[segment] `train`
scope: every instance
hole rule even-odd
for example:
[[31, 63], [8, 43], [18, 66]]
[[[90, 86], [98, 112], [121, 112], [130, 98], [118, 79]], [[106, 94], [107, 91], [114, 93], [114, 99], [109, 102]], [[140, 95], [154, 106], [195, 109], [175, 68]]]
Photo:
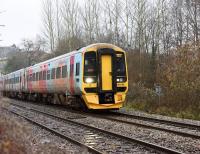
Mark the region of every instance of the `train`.
[[81, 107], [85, 109], [118, 109], [122, 107], [125, 101], [128, 89], [128, 75], [126, 57], [126, 52], [121, 48], [111, 44], [105, 43], [95, 43], [65, 54], [16, 71], [2, 76], [0, 81], [1, 85], [1, 90], [4, 96], [14, 98], [18, 98], [24, 100], [38, 101], [56, 104], [68, 104]]

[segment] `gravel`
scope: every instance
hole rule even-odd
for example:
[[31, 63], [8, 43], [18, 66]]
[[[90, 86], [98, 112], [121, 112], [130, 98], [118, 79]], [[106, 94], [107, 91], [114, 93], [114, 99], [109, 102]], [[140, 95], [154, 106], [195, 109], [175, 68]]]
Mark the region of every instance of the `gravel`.
[[145, 125], [150, 126], [159, 127], [157, 128], [162, 128], [170, 130], [174, 130], [180, 132], [192, 134], [200, 136], [200, 130], [196, 128], [190, 128], [186, 126], [184, 127], [183, 125], [183, 127], [178, 125], [178, 126], [176, 125], [164, 123], [156, 122], [154, 122], [150, 120], [140, 120], [136, 118], [137, 119], [133, 118], [124, 116], [106, 116], [109, 118], [120, 120], [136, 123]]
[[10, 131], [8, 129], [8, 134], [6, 138], [10, 138], [14, 143], [19, 145], [21, 146], [15, 146], [13, 152], [13, 149], [8, 149], [4, 147], [3, 148], [4, 141], [1, 141], [2, 137], [0, 137], [0, 153], [23, 153], [36, 154], [40, 153], [47, 154], [64, 154], [75, 153], [79, 154], [83, 152], [82, 148], [77, 146], [66, 140], [60, 138], [54, 135], [49, 132], [38, 127], [15, 115], [7, 111], [2, 108], [7, 106], [8, 105], [2, 102], [5, 100], [1, 101], [0, 102], [0, 121], [3, 120], [5, 125], [10, 125], [10, 128], [14, 128]]
[[184, 137], [179, 136], [171, 133], [149, 129], [144, 128], [131, 125], [118, 123], [116, 122], [112, 122], [108, 120], [90, 117], [86, 118], [88, 119], [81, 119], [83, 120], [77, 119], [76, 120], [76, 121], [93, 126], [103, 129], [107, 130], [130, 137], [137, 138], [143, 140], [173, 149], [183, 152], [190, 153], [199, 153], [200, 151], [200, 140]]
[[124, 108], [123, 108], [118, 111], [117, 112], [125, 113], [128, 114], [141, 116], [160, 119], [173, 121], [177, 122], [181, 122], [190, 124], [194, 124], [200, 126], [200, 121], [188, 119], [180, 118], [166, 116], [155, 114], [151, 114], [140, 111], [128, 110]]
[[[183, 137], [178, 135], [174, 135], [174, 134], [156, 130], [139, 127], [127, 124], [123, 124], [116, 122], [108, 120], [92, 117], [88, 116], [84, 118], [83, 119], [83, 115], [79, 114], [72, 113], [67, 111], [56, 110], [52, 108], [52, 106], [48, 107], [46, 105], [44, 109], [44, 106], [43, 109], [55, 114], [66, 118], [75, 117], [74, 120], [88, 125], [97, 127], [102, 129], [111, 131], [125, 136], [137, 138], [143, 140], [163, 146], [176, 150], [186, 153], [200, 153], [200, 140], [187, 137]], [[186, 120], [175, 118], [168, 117], [164, 116], [154, 115], [150, 115], [145, 113], [135, 112], [128, 112], [129, 114], [133, 114], [145, 116], [150, 116], [163, 119], [185, 122], [199, 124], [199, 122], [198, 121], [190, 120]], [[31, 107], [36, 106], [37, 105], [29, 104], [27, 105]], [[20, 103], [25, 104], [24, 102], [19, 101]], [[124, 112], [128, 113], [125, 111], [121, 111], [119, 112]], [[5, 101], [10, 101], [9, 99]]]
[[64, 134], [70, 137], [88, 145], [105, 153], [152, 153], [156, 153], [156, 151], [142, 146], [135, 143], [131, 143], [127, 141], [120, 139], [116, 137], [112, 136], [96, 131], [77, 125], [70, 123], [63, 122], [59, 120], [50, 118], [37, 113], [25, 110], [24, 110], [14, 107], [11, 106], [10, 109], [25, 116], [30, 118], [43, 124], [46, 126], [63, 133]]

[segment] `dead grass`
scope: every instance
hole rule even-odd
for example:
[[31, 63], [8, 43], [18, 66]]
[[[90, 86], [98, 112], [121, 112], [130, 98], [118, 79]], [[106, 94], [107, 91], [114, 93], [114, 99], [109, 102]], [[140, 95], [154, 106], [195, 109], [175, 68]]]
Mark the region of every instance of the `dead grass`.
[[5, 154], [21, 154], [28, 153], [27, 149], [25, 148], [27, 147], [26, 144], [27, 144], [24, 139], [26, 138], [25, 135], [27, 130], [21, 126], [11, 119], [2, 115], [2, 110], [0, 110], [1, 111], [0, 124], [0, 153]]

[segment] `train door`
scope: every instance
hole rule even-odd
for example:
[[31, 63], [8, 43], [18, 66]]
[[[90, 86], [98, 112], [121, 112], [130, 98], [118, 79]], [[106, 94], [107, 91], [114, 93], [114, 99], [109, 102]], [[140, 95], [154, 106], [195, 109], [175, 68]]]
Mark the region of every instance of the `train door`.
[[28, 90], [28, 71], [26, 70], [24, 70], [24, 89], [25, 91]]
[[113, 49], [109, 49], [105, 48], [106, 49], [102, 49], [98, 50], [98, 59], [99, 65], [98, 63], [99, 69], [99, 82], [100, 92], [110, 91], [114, 92], [116, 91], [116, 87], [115, 64], [116, 58], [115, 51]]
[[14, 91], [15, 85], [15, 74], [13, 74], [12, 83], [11, 87], [11, 91]]
[[114, 96], [114, 95], [116, 91], [116, 85], [115, 68], [115, 61], [116, 57], [115, 52], [113, 49], [109, 49], [105, 48], [106, 49], [102, 49], [98, 50], [99, 72], [99, 103], [102, 104], [111, 104], [115, 103]]
[[112, 59], [111, 55], [102, 55], [101, 58], [101, 62], [102, 78], [102, 90], [104, 91], [106, 90], [107, 92], [107, 90], [111, 91], [112, 89]]
[[81, 68], [81, 63], [82, 55], [80, 54], [76, 54], [75, 57], [75, 63], [74, 61], [75, 65], [75, 80], [74, 78], [75, 82], [75, 91], [76, 93], [80, 93], [81, 81], [81, 71], [80, 66]]
[[74, 55], [70, 57], [70, 80], [69, 78], [70, 82], [70, 93], [73, 94], [74, 94], [75, 90], [74, 92], [75, 88], [74, 90]]
[[19, 80], [20, 84], [20, 91], [24, 90], [23, 89], [23, 84], [22, 80], [23, 76], [22, 78], [23, 74], [21, 70], [20, 72]]

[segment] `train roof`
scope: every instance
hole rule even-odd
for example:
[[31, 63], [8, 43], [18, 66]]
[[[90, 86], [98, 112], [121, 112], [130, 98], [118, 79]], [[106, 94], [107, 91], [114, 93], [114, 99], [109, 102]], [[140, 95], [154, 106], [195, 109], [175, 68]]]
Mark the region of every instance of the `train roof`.
[[122, 51], [124, 50], [119, 47], [115, 45], [107, 43], [94, 43], [96, 44], [92, 44], [81, 48], [77, 50], [75, 50], [71, 52], [55, 57], [39, 63], [35, 64], [31, 66], [29, 66], [25, 68], [23, 68], [19, 70], [15, 71], [5, 75], [4, 76], [8, 75], [12, 75], [14, 73], [21, 72], [19, 71], [24, 71], [24, 69], [27, 69], [31, 67], [36, 67], [42, 64], [48, 63], [52, 61], [54, 61], [58, 59], [62, 58], [75, 54], [80, 53], [84, 53], [86, 51], [88, 50], [86, 49], [93, 48], [97, 49], [102, 48], [111, 48], [117, 50]]
[[124, 50], [119, 47], [115, 45], [107, 43], [94, 43], [96, 44], [92, 44], [87, 46], [83, 48], [80, 49], [96, 48], [96, 49], [103, 48], [111, 48], [117, 50], [123, 51]]
[[62, 58], [73, 55], [79, 53], [83, 53], [89, 48], [98, 48], [96, 49], [104, 47], [105, 48], [111, 48], [115, 49], [122, 50], [122, 49], [114, 45], [106, 43], [95, 43], [97, 44], [92, 44], [85, 47], [83, 47], [77, 50], [75, 50], [71, 52], [55, 57], [42, 62], [36, 64], [28, 67], [26, 68], [32, 67], [36, 67], [42, 64], [48, 63], [56, 60]]
[[37, 67], [39, 65], [51, 62], [56, 60], [62, 58], [75, 54], [80, 53], [79, 49], [78, 51], [76, 50], [62, 55], [61, 55], [47, 60], [33, 65], [26, 68], [33, 67]]
[[24, 68], [23, 68], [19, 70], [17, 70], [8, 74], [6, 74], [3, 76], [11, 75], [15, 73], [20, 73], [18, 72], [24, 71]]

